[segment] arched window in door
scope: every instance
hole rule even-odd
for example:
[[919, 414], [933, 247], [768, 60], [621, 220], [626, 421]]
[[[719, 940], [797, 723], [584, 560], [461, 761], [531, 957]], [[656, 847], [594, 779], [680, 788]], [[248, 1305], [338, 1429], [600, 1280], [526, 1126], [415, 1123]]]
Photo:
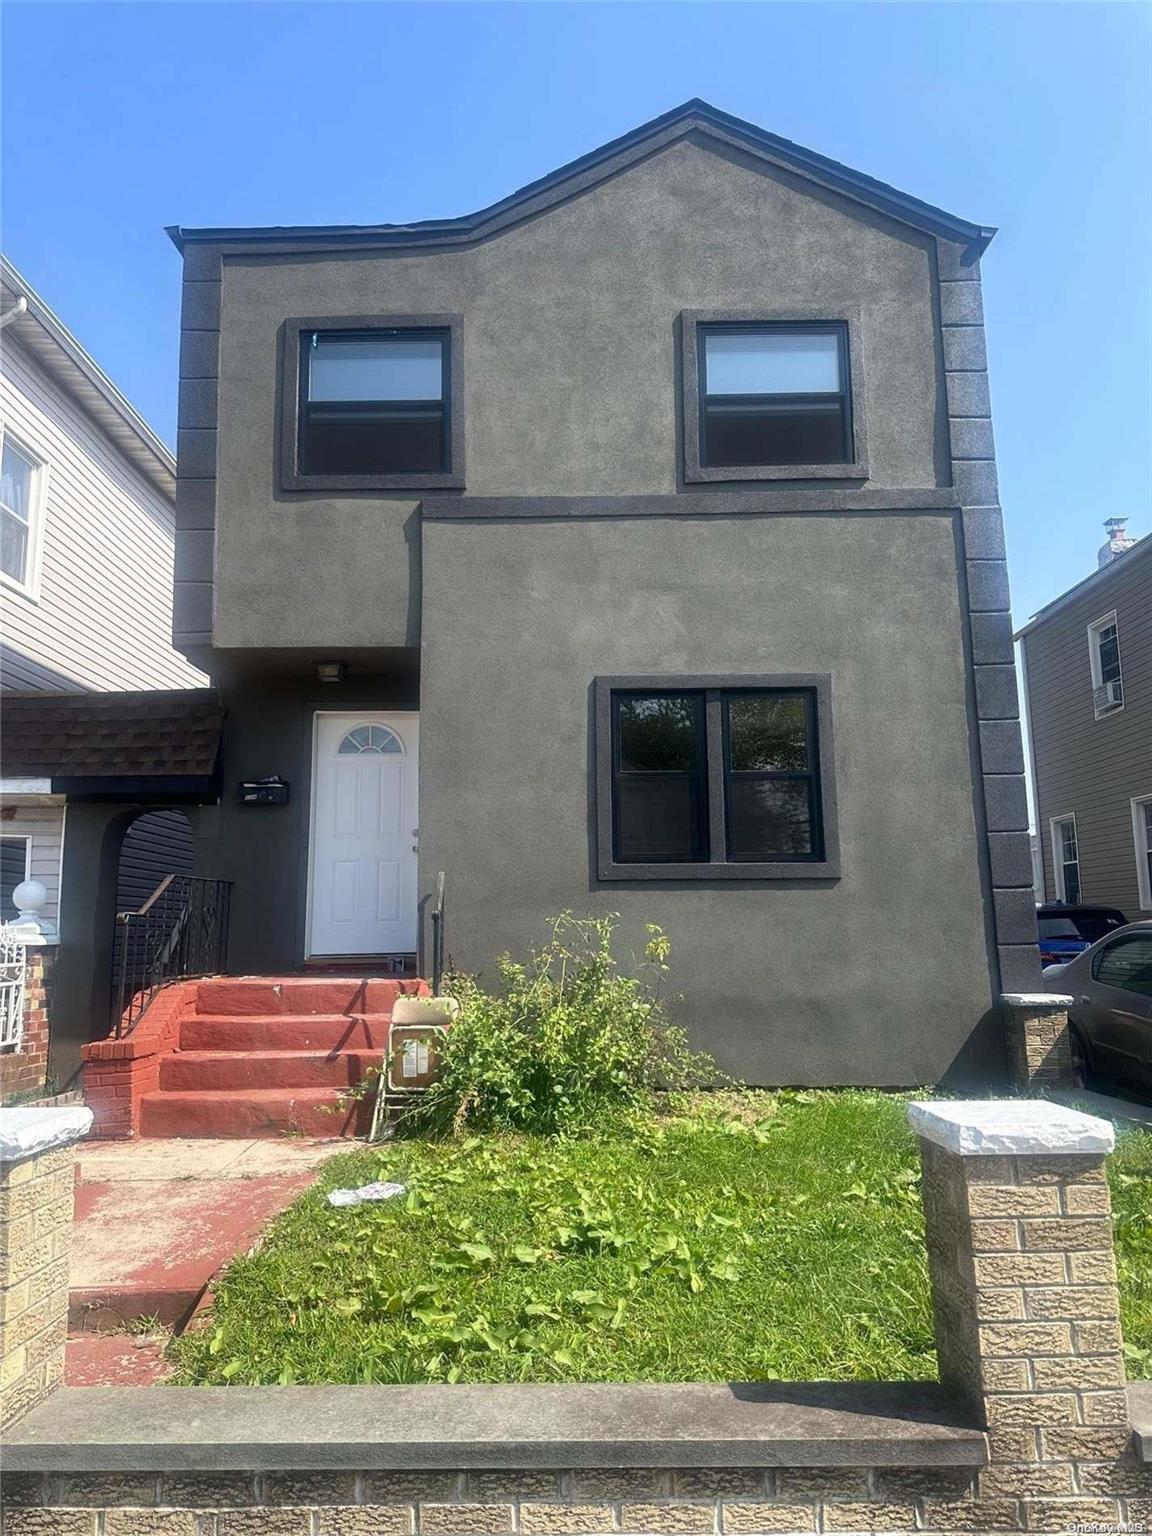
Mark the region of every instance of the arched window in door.
[[392, 730], [385, 726], [376, 724], [358, 726], [345, 735], [338, 749], [339, 755], [376, 754], [388, 754], [403, 753], [403, 746], [398, 737]]

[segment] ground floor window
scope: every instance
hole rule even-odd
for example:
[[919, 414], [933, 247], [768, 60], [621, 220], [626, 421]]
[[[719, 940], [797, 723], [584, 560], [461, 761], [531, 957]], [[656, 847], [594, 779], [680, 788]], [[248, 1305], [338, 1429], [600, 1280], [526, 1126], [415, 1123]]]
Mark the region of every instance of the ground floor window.
[[0, 839], [0, 922], [10, 922], [16, 919], [17, 911], [13, 898], [13, 892], [29, 875], [29, 839], [24, 836], [3, 835]]
[[1054, 872], [1058, 899], [1070, 904], [1080, 903], [1081, 897], [1081, 880], [1075, 815], [1052, 819], [1051, 823]]
[[834, 808], [832, 804], [830, 679], [824, 676], [765, 678], [606, 678], [597, 680], [597, 735], [599, 854], [600, 874], [628, 878], [772, 877], [834, 874]]
[[1152, 795], [1135, 798], [1131, 801], [1134, 843], [1139, 899], [1141, 910], [1152, 910]]

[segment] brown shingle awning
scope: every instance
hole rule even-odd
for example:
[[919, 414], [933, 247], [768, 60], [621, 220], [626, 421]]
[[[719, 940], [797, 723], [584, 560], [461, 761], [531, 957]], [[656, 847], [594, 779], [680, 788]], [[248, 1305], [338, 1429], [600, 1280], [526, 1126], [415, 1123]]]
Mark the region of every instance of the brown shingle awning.
[[9, 692], [0, 697], [0, 773], [5, 778], [50, 778], [53, 792], [120, 796], [183, 795], [215, 798], [224, 707], [213, 689], [90, 693]]

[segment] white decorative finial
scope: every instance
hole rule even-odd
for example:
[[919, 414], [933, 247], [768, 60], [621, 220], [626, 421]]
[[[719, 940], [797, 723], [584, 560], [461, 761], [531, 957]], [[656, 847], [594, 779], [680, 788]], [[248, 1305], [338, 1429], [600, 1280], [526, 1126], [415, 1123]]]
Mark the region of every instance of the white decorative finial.
[[48, 893], [44, 883], [29, 877], [16, 886], [12, 894], [12, 900], [17, 909], [17, 919], [14, 927], [19, 937], [26, 943], [46, 943], [55, 942], [55, 931], [52, 923], [41, 919], [40, 914], [48, 899]]

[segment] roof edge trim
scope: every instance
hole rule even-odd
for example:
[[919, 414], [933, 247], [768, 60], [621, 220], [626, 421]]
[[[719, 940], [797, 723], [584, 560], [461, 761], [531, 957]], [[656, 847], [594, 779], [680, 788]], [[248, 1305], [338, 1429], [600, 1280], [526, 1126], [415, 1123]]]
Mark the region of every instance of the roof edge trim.
[[543, 198], [546, 206], [563, 198], [568, 184], [600, 170], [609, 175], [614, 159], [639, 151], [647, 142], [666, 136], [676, 137], [696, 129], [740, 142], [745, 148], [911, 226], [984, 250], [995, 234], [995, 227], [972, 223], [856, 170], [694, 98], [545, 175], [481, 210], [455, 218], [419, 221], [408, 224], [246, 227], [166, 227], [166, 232], [181, 253], [188, 244], [224, 244], [242, 242], [322, 242], [335, 240], [388, 245], [434, 245], [478, 239], [522, 208]]

